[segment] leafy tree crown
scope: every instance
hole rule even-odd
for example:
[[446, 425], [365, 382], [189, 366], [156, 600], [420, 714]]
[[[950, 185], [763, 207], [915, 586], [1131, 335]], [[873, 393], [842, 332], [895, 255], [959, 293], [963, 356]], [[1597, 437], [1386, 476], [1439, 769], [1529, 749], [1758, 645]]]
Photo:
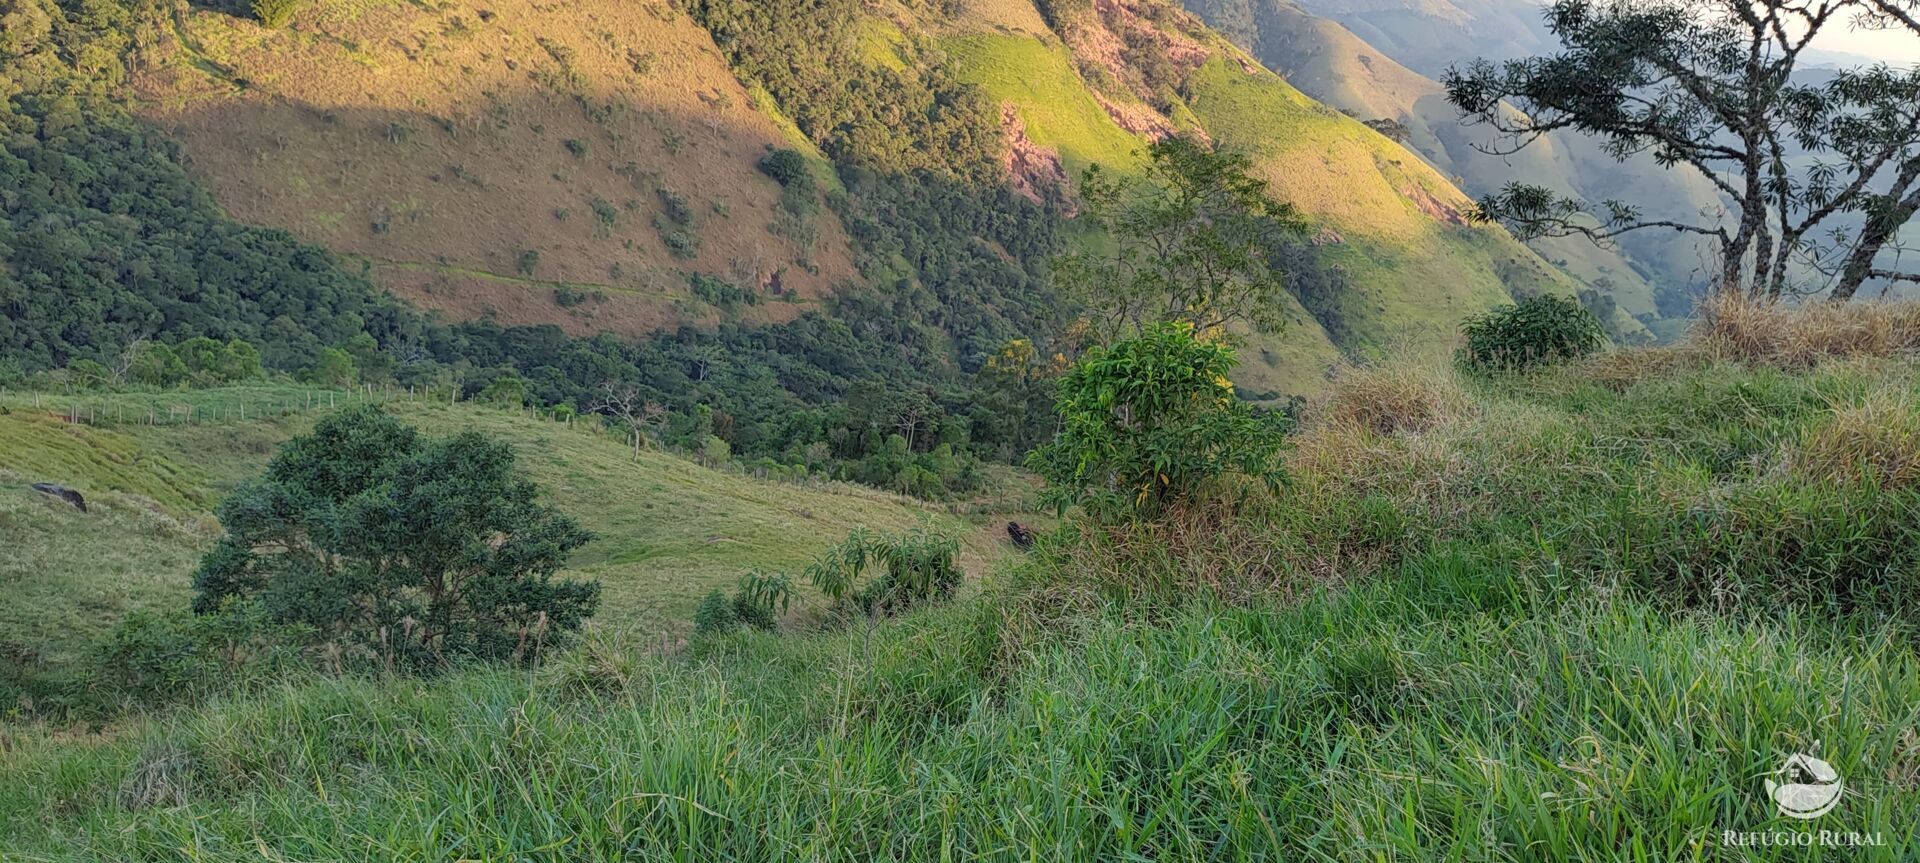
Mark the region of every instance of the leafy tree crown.
[[579, 628], [598, 606], [599, 584], [556, 577], [569, 554], [591, 537], [572, 520], [539, 501], [536, 486], [516, 475], [511, 448], [474, 432], [430, 439], [370, 405], [333, 415], [282, 447], [262, 477], [227, 499], [218, 511], [225, 533], [203, 560], [195, 579], [195, 611], [210, 613], [232, 598], [260, 602], [277, 621], [310, 625], [318, 634], [392, 664], [426, 668], [462, 658], [527, 660]]
[[1257, 413], [1237, 396], [1227, 376], [1234, 364], [1233, 351], [1217, 341], [1198, 338], [1189, 323], [1152, 324], [1132, 338], [1091, 350], [1062, 377], [1056, 404], [1061, 426], [1055, 438], [1032, 453], [1028, 464], [1048, 481], [1047, 498], [1061, 509], [1078, 502], [1099, 518], [1151, 513], [1166, 504], [1192, 495], [1208, 480], [1235, 473], [1276, 485], [1283, 475], [1277, 461], [1285, 432], [1275, 416]]

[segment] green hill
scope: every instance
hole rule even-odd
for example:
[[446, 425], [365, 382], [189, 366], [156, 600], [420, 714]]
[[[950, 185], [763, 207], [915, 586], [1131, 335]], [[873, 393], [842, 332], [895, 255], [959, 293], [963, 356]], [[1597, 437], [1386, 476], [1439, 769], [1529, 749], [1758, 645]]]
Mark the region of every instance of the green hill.
[[[1322, 375], [1340, 356], [1405, 352], [1432, 357], [1444, 351], [1459, 319], [1517, 295], [1573, 291], [1572, 282], [1501, 230], [1464, 224], [1465, 196], [1413, 154], [1355, 121], [1312, 101], [1187, 13], [1154, 1], [1103, 5], [1052, 24], [1028, 3], [985, 3], [980, 14], [927, 24], [962, 76], [1011, 109], [1016, 150], [1034, 149], [1037, 157], [1018, 164], [1055, 164], [1057, 175], [1071, 178], [1089, 163], [1126, 167], [1149, 136], [1178, 131], [1204, 136], [1219, 145], [1250, 153], [1274, 197], [1298, 207], [1316, 225], [1315, 258], [1345, 277], [1339, 290], [1297, 294], [1296, 326], [1277, 339], [1258, 339], [1239, 380], [1253, 389], [1300, 393], [1318, 391]], [[1114, 45], [1148, 46], [1116, 53]]]
[[[199, 555], [219, 533], [211, 511], [228, 491], [261, 471], [279, 443], [305, 430], [328, 402], [347, 404], [348, 393], [287, 387], [242, 387], [157, 395], [115, 394], [64, 399], [15, 393], [0, 400], [0, 540], [8, 551], [0, 575], [11, 600], [0, 607], [0, 626], [7, 644], [35, 650], [57, 665], [134, 609], [184, 608]], [[521, 469], [560, 507], [597, 535], [572, 558], [572, 574], [602, 581], [605, 601], [594, 626], [653, 638], [681, 632], [700, 597], [754, 567], [796, 572], [855, 526], [900, 531], [927, 520], [965, 539], [967, 569], [979, 576], [1005, 545], [997, 524], [977, 530], [945, 509], [852, 484], [765, 480], [731, 469], [706, 467], [675, 455], [647, 450], [637, 457], [613, 434], [598, 431], [598, 422], [567, 425], [528, 414], [470, 403], [413, 402], [403, 397], [384, 402], [401, 419], [435, 435], [473, 428], [514, 445]], [[85, 514], [27, 488], [32, 482], [54, 482], [80, 490], [90, 505]]]
[[[1127, 166], [1150, 137], [1180, 130], [1255, 153], [1274, 193], [1316, 221], [1320, 265], [1345, 274], [1339, 289], [1302, 297], [1291, 334], [1263, 342], [1242, 383], [1270, 393], [1310, 393], [1340, 355], [1442, 352], [1458, 319], [1518, 294], [1572, 290], [1572, 283], [1496, 229], [1463, 226], [1464, 195], [1398, 145], [1311, 101], [1191, 16], [1157, 0], [1114, 4], [1082, 17], [1049, 23], [1041, 4], [999, 1], [959, 15], [910, 4], [864, 6], [826, 31], [851, 40], [847, 53], [798, 56], [781, 28], [826, 26], [796, 7], [785, 24], [758, 20], [723, 3], [681, 8], [657, 1], [567, 10], [511, 4], [499, 7], [311, 4], [280, 32], [208, 7], [176, 14], [137, 75], [138, 113], [178, 137], [193, 168], [229, 212], [366, 260], [370, 276], [414, 303], [454, 316], [634, 335], [720, 318], [691, 292], [681, 271], [700, 272], [756, 290], [779, 284], [788, 300], [744, 309], [741, 322], [787, 320], [859, 269], [881, 283], [916, 262], [895, 259], [864, 230], [846, 231], [844, 206], [820, 210], [802, 235], [782, 221], [779, 186], [753, 166], [770, 148], [797, 146], [842, 165], [972, 159], [970, 147], [904, 130], [899, 144], [812, 119], [848, 110], [885, 112], [886, 85], [839, 79], [810, 64], [852, 64], [877, 80], [973, 83], [999, 110], [998, 179], [1032, 194], [1070, 184], [1088, 163]], [[691, 206], [697, 249], [683, 256], [661, 227], [671, 195]], [[556, 287], [592, 298], [575, 306], [553, 302]], [[776, 49], [793, 57], [788, 72], [771, 65]]]
[[[1852, 836], [1846, 859], [1904, 861], [1917, 841], [1920, 657], [1915, 651], [1919, 422], [1913, 310], [1827, 310], [1798, 319], [1774, 311], [1723, 315], [1683, 347], [1609, 354], [1504, 381], [1464, 379], [1429, 368], [1379, 368], [1343, 374], [1309, 412], [1286, 457], [1292, 481], [1277, 493], [1216, 497], [1185, 516], [1116, 528], [1077, 523], [974, 595], [883, 624], [706, 638], [664, 654], [607, 628], [541, 670], [465, 670], [434, 679], [300, 678], [181, 712], [135, 717], [98, 735], [10, 728], [0, 751], [0, 855], [22, 860], [661, 859], [1196, 859], [1617, 860], [1624, 846], [1645, 859], [1799, 860], [1822, 835]], [[1849, 794], [1817, 824], [1781, 817], [1764, 784], [1791, 754], [1810, 752], [1833, 764]], [[423, 406], [405, 414], [435, 428], [472, 423], [621, 471], [621, 455], [536, 420]], [[534, 451], [526, 455], [563, 500], [593, 486]], [[1724, 848], [1727, 833], [1770, 839]], [[208, 435], [169, 437], [185, 453]]]
[[[1554, 134], [1515, 153], [1490, 154], [1483, 149], [1501, 144], [1490, 130], [1464, 126], [1438, 81], [1395, 60], [1407, 53], [1369, 45], [1335, 20], [1316, 16], [1290, 0], [1239, 2], [1194, 0], [1187, 5], [1216, 22], [1239, 20], [1235, 38], [1260, 60], [1319, 101], [1363, 120], [1396, 122], [1404, 130], [1406, 145], [1473, 196], [1492, 194], [1511, 181], [1539, 185], [1582, 200], [1623, 199], [1652, 202], [1653, 210], [1675, 219], [1713, 208], [1718, 198], [1708, 183], [1683, 171], [1665, 170], [1644, 154], [1620, 163], [1585, 136]], [[1620, 313], [1612, 323], [1617, 334], [1633, 337], [1643, 332], [1640, 320], [1684, 316], [1691, 306], [1686, 287], [1698, 283], [1701, 255], [1698, 244], [1685, 237], [1657, 234], [1624, 237], [1618, 248], [1603, 248], [1581, 238], [1545, 239], [1532, 244], [1541, 255], [1614, 300]], [[1455, 65], [1498, 50], [1496, 42], [1466, 43]], [[1396, 20], [1388, 10], [1347, 11], [1344, 16]], [[1452, 19], [1442, 4], [1426, 13]], [[1428, 28], [1443, 33], [1447, 27], [1429, 21]]]

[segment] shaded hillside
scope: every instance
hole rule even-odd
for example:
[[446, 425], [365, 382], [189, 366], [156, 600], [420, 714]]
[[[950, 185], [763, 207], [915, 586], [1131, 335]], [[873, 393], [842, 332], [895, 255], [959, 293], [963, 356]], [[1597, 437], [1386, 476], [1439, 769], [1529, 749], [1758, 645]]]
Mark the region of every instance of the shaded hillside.
[[[1618, 162], [1591, 139], [1575, 134], [1554, 134], [1511, 154], [1486, 152], [1503, 143], [1489, 129], [1464, 126], [1439, 82], [1396, 61], [1399, 54], [1368, 44], [1336, 20], [1313, 15], [1289, 0], [1191, 0], [1188, 5], [1215, 20], [1238, 22], [1246, 44], [1260, 60], [1317, 99], [1361, 119], [1397, 123], [1406, 143], [1473, 195], [1491, 194], [1512, 181], [1539, 185], [1582, 200], [1616, 199], [1653, 202], [1647, 212], [1685, 218], [1717, 205], [1710, 184], [1686, 172], [1663, 169], [1649, 155]], [[1540, 254], [1612, 299], [1621, 313], [1613, 322], [1616, 333], [1631, 335], [1643, 320], [1669, 335], [1675, 325], [1653, 319], [1684, 316], [1691, 306], [1685, 286], [1700, 283], [1703, 257], [1696, 241], [1661, 231], [1623, 237], [1617, 248], [1602, 248], [1578, 238], [1543, 239], [1533, 244]], [[1480, 55], [1468, 54], [1455, 59], [1461, 63]]]
[[805, 145], [739, 83], [704, 32], [665, 2], [592, 3], [309, 4], [281, 31], [217, 9], [183, 6], [144, 61], [138, 81], [139, 112], [180, 140], [194, 175], [207, 183], [226, 210], [243, 221], [286, 228], [301, 237], [368, 260], [374, 280], [419, 305], [463, 318], [491, 316], [505, 323], [555, 323], [572, 332], [639, 334], [685, 322], [713, 322], [720, 313], [693, 291], [687, 272], [705, 274], [771, 299], [740, 311], [742, 320], [786, 320], [854, 273], [845, 233], [816, 200], [803, 216], [786, 211], [780, 184], [754, 167], [772, 148]]
[[1307, 0], [1300, 5], [1315, 14], [1335, 20], [1372, 45], [1424, 75], [1436, 78], [1449, 66], [1473, 57], [1485, 57], [1497, 61], [1540, 54], [1558, 45], [1543, 23], [1540, 0]]

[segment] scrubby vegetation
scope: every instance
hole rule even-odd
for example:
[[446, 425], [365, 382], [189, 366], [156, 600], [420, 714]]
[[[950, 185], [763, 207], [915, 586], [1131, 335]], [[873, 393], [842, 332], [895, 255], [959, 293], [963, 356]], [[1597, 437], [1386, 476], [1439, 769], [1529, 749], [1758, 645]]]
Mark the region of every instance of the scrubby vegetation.
[[1037, 449], [1028, 462], [1049, 482], [1048, 496], [1063, 511], [1073, 504], [1102, 519], [1158, 514], [1165, 506], [1183, 504], [1212, 482], [1228, 474], [1277, 486], [1283, 474], [1276, 461], [1284, 429], [1273, 415], [1259, 414], [1236, 397], [1228, 377], [1234, 356], [1227, 346], [1197, 337], [1191, 322], [1151, 324], [1138, 335], [1089, 352], [1062, 377], [1059, 386], [1060, 429], [1053, 440]]
[[[25, 600], [0, 610], [0, 857], [32, 859], [1354, 859], [1581, 860], [1714, 858], [1722, 829], [1809, 830], [1778, 818], [1756, 782], [1788, 753], [1816, 751], [1848, 776], [1843, 826], [1877, 838], [1866, 859], [1899, 859], [1920, 837], [1919, 699], [1920, 317], [1905, 309], [1787, 311], [1716, 303], [1684, 346], [1606, 353], [1603, 324], [1507, 236], [1461, 223], [1447, 184], [1361, 125], [1317, 107], [1164, 4], [1046, 2], [1047, 39], [976, 33], [957, 4], [699, 0], [646, 8], [663, 22], [696, 21], [791, 145], [728, 152], [776, 206], [783, 261], [711, 267], [729, 206], [696, 183], [601, 161], [630, 144], [598, 133], [547, 147], [567, 172], [613, 171], [637, 198], [575, 190], [537, 213], [593, 212], [593, 241], [632, 231], [679, 272], [621, 273], [698, 322], [636, 340], [424, 315], [311, 245], [232, 223], [184, 178], [177, 155], [124, 118], [123, 55], [145, 27], [186, 41], [174, 11], [144, 4], [4, 4], [4, 160], [24, 193], [0, 192], [1, 323], [0, 412], [0, 537], [46, 577], [0, 579]], [[1287, 325], [1313, 326], [1327, 352], [1383, 344], [1405, 298], [1367, 284], [1404, 256], [1444, 285], [1432, 302], [1461, 316], [1508, 294], [1533, 298], [1468, 320], [1457, 367], [1415, 359], [1340, 366], [1316, 398], [1251, 405], [1232, 381], [1239, 346]], [[565, 260], [514, 242], [497, 250], [542, 310], [585, 322], [604, 305]], [[1300, 164], [1335, 167], [1359, 206], [1315, 232], [1273, 196]], [[529, 78], [600, 121], [581, 49], [537, 35]], [[780, 289], [823, 235], [860, 274], [828, 299]], [[689, 56], [637, 54], [608, 31], [598, 45], [643, 75]], [[26, 486], [45, 470], [88, 489], [94, 510]], [[715, 117], [699, 146], [726, 152], [725, 91], [696, 94]], [[1070, 84], [1077, 101], [1027, 113], [1034, 89]], [[1049, 176], [1094, 160], [1076, 199]], [[419, 145], [413, 129], [388, 120], [385, 145]], [[1019, 502], [971, 499], [998, 482]]]
[[[965, 565], [977, 571], [995, 552], [950, 514], [900, 496], [737, 460], [705, 467], [653, 447], [638, 453], [593, 416], [572, 417], [449, 398], [449, 393], [339, 392], [265, 381], [242, 386], [168, 391], [123, 390], [64, 393], [0, 391], [0, 542], [9, 550], [0, 577], [10, 597], [0, 608], [0, 720], [110, 721], [132, 706], [164, 707], [283, 681], [298, 668], [352, 671], [370, 664], [357, 635], [330, 636], [263, 617], [190, 616], [194, 572], [221, 535], [218, 506], [265, 475], [278, 448], [349, 404], [374, 403], [429, 441], [475, 431], [514, 448], [514, 471], [540, 486], [542, 497], [594, 534], [556, 579], [600, 582], [598, 629], [671, 633], [684, 625], [706, 591], [732, 586], [744, 571], [801, 573], [819, 551], [856, 526], [897, 533], [933, 517], [941, 533], [966, 538]], [[1021, 506], [1025, 486], [1001, 471], [969, 507]], [[27, 487], [52, 478], [84, 492], [89, 509], [83, 513]], [[125, 636], [160, 645], [141, 663], [105, 646]], [[122, 632], [117, 628], [131, 614], [146, 618], [143, 628]], [[566, 639], [549, 624], [543, 646], [550, 649]], [[228, 650], [244, 632], [248, 649]]]
[[[865, 627], [721, 633], [661, 655], [605, 632], [532, 674], [474, 670], [418, 685], [343, 678], [292, 684], [131, 726], [104, 741], [19, 740], [0, 765], [0, 825], [23, 854], [57, 859], [177, 855], [188, 841], [202, 859], [349, 857], [366, 847], [401, 856], [667, 858], [690, 846], [718, 858], [1199, 857], [1611, 860], [1629, 843], [1651, 858], [1801, 859], [1793, 843], [1720, 851], [1722, 831], [1854, 831], [1876, 844], [1846, 849], [1853, 859], [1899, 860], [1914, 843], [1920, 746], [1911, 733], [1920, 666], [1916, 656], [1910, 491], [1914, 360], [1864, 347], [1800, 367], [1791, 356], [1727, 348], [1780, 339], [1779, 317], [1720, 317], [1686, 345], [1568, 360], [1525, 376], [1465, 377], [1430, 369], [1408, 380], [1391, 368], [1350, 370], [1307, 413], [1285, 456], [1289, 483], [1276, 493], [1257, 483], [1123, 521], [1075, 520], [981, 593]], [[1851, 793], [1817, 825], [1780, 818], [1759, 783], [1788, 753], [1813, 750], [1841, 770]], [[758, 573], [726, 606], [768, 607], [788, 589]]]
[[1481, 371], [1507, 371], [1522, 370], [1591, 354], [1603, 346], [1606, 338], [1604, 327], [1593, 313], [1574, 300], [1547, 294], [1530, 298], [1514, 305], [1499, 307], [1470, 319], [1463, 328], [1464, 342], [1457, 357], [1464, 366]]

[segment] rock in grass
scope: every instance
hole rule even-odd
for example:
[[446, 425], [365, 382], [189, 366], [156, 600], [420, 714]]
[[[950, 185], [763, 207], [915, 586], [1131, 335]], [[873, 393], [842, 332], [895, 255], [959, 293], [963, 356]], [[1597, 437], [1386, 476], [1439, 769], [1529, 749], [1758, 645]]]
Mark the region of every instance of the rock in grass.
[[80, 493], [70, 488], [52, 483], [39, 482], [31, 484], [33, 489], [47, 495], [58, 498], [83, 512], [87, 512], [88, 508], [84, 498]]

